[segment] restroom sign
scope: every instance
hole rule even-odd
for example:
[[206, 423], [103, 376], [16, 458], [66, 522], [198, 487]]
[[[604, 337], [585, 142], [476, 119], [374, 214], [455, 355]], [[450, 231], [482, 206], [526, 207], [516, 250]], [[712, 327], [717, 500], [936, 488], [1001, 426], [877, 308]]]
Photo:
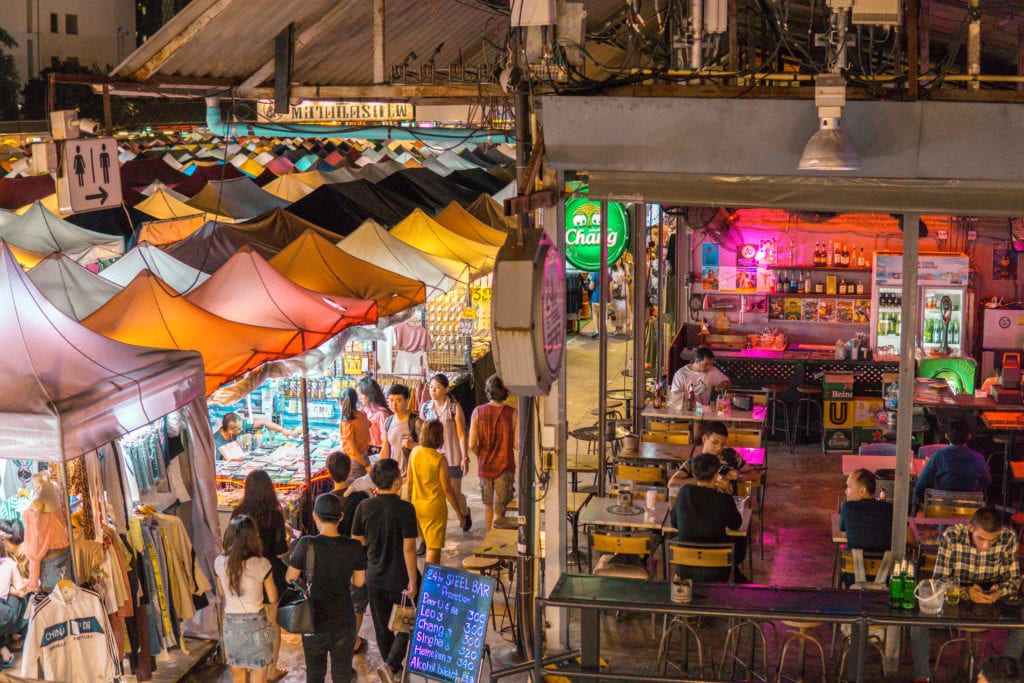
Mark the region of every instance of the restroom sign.
[[79, 213], [104, 209], [120, 205], [122, 201], [121, 181], [118, 162], [118, 150], [115, 138], [79, 138], [66, 140], [63, 145], [61, 171], [57, 184], [59, 207], [62, 213]]

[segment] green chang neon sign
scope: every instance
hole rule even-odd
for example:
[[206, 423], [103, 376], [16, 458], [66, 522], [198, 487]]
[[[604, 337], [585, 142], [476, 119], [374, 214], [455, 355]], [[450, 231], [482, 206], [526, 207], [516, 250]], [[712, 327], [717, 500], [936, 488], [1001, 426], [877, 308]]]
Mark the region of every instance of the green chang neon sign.
[[[566, 258], [573, 266], [583, 271], [594, 272], [600, 269], [601, 206], [599, 202], [583, 198], [573, 198], [566, 201]], [[609, 202], [607, 224], [608, 264], [615, 263], [621, 256], [626, 248], [628, 232], [628, 222], [625, 210], [621, 203]]]

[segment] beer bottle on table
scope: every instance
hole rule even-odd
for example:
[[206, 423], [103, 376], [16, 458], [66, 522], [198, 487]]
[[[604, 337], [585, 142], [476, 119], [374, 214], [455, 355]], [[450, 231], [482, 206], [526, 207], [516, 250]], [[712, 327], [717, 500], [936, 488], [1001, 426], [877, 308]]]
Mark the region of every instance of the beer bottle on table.
[[901, 608], [906, 611], [913, 610], [915, 605], [915, 593], [916, 585], [914, 565], [908, 562], [903, 579]]
[[902, 560], [895, 563], [890, 577], [890, 597], [889, 604], [892, 609], [899, 609], [902, 603], [903, 587], [903, 576], [905, 560]]

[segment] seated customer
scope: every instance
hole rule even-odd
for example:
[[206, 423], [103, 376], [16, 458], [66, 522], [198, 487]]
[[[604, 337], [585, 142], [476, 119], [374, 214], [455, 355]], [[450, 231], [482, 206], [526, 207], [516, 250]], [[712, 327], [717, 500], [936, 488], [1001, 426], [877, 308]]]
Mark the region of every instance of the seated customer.
[[985, 492], [991, 482], [991, 476], [987, 464], [983, 455], [969, 448], [967, 444], [971, 436], [970, 428], [966, 422], [961, 420], [954, 420], [949, 425], [947, 436], [950, 445], [936, 452], [928, 461], [917, 480], [914, 490], [914, 502], [919, 505], [923, 502], [924, 493], [927, 488], [950, 491], [967, 492]]
[[[953, 576], [960, 580], [962, 598], [981, 604], [990, 604], [1017, 588], [1021, 575], [1017, 560], [1017, 538], [1015, 532], [1003, 526], [998, 512], [990, 507], [977, 510], [969, 523], [950, 526], [941, 536], [933, 577], [940, 580]], [[928, 681], [930, 675], [929, 662], [930, 646], [929, 629], [925, 627], [910, 627], [910, 634], [916, 681]], [[1018, 661], [1024, 646], [1024, 632], [1011, 628], [1007, 638], [1005, 654]]]
[[[715, 421], [706, 424], [704, 430], [701, 453], [713, 455], [719, 460], [719, 468], [724, 469], [723, 475], [716, 480], [716, 484], [721, 491], [728, 493], [735, 493], [735, 481], [756, 478], [756, 470], [739, 455], [736, 450], [725, 446], [728, 439], [728, 430], [723, 423]], [[693, 457], [682, 464], [679, 470], [673, 474], [669, 481], [667, 486], [680, 486], [697, 483], [692, 470]]]
[[1023, 681], [1020, 662], [1010, 657], [1002, 656], [990, 656], [981, 664], [976, 683], [1019, 683]]
[[[847, 499], [840, 508], [840, 530], [847, 533], [847, 546], [852, 549], [859, 549], [869, 552], [884, 552], [890, 549], [893, 514], [893, 507], [891, 503], [875, 499], [876, 487], [876, 476], [866, 469], [857, 469], [848, 477], [845, 494]], [[854, 579], [853, 574], [843, 573], [842, 580], [845, 586], [851, 585]]]
[[[678, 540], [688, 542], [723, 543], [732, 541], [725, 531], [739, 529], [743, 521], [732, 496], [719, 490], [715, 483], [718, 478], [719, 462], [717, 456], [703, 453], [693, 458], [692, 467], [695, 483], [683, 486], [676, 499], [672, 514]], [[689, 578], [699, 582], [723, 582], [729, 580], [729, 568], [676, 568], [680, 578]], [[736, 577], [737, 582], [745, 582], [746, 578], [737, 572]], [[734, 564], [738, 563], [734, 552]]]
[[731, 383], [728, 377], [720, 370], [714, 366], [714, 352], [706, 346], [701, 346], [696, 349], [694, 359], [679, 369], [673, 377], [669, 392], [670, 399], [677, 401], [681, 397], [684, 402], [691, 387], [697, 402], [703, 405], [709, 404], [712, 391], [729, 388]]

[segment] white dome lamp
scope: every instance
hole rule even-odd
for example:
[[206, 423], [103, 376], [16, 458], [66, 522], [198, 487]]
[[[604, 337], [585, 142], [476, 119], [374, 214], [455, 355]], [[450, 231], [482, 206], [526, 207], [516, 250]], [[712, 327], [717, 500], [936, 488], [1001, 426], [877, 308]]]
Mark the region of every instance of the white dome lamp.
[[856, 148], [851, 138], [840, 126], [840, 120], [845, 102], [845, 81], [839, 73], [828, 73], [815, 76], [815, 101], [821, 125], [806, 144], [798, 166], [798, 170], [825, 171], [855, 171], [861, 168]]

